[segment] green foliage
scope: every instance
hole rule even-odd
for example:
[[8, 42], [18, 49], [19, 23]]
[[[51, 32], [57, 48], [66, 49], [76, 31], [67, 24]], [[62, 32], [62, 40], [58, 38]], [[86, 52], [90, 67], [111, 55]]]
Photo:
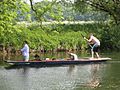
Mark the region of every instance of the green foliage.
[[[102, 32], [99, 33], [101, 34], [102, 46], [100, 46], [104, 49], [107, 49], [114, 50], [112, 49], [116, 50], [120, 50], [120, 34], [119, 30], [120, 26], [116, 25], [112, 26], [114, 25], [106, 25], [108, 26], [104, 26]], [[107, 27], [107, 28], [106, 29], [106, 27]]]
[[73, 7], [74, 5], [75, 9], [74, 7], [75, 10], [81, 12], [79, 13], [84, 13], [89, 11], [90, 7], [91, 6], [89, 6], [81, 0], [77, 1], [79, 0], [76, 0], [74, 3]]
[[36, 12], [35, 15], [36, 16], [35, 19], [39, 21], [44, 21], [48, 19], [57, 20], [58, 21], [62, 19], [62, 9], [60, 4], [56, 2], [56, 0], [51, 1], [53, 2], [48, 1], [44, 1], [46, 0], [39, 2], [34, 4], [34, 8]]
[[[79, 10], [83, 9], [85, 12], [85, 8], [92, 6], [91, 7], [92, 9], [101, 11], [106, 13], [111, 16], [111, 20], [114, 20], [115, 23], [120, 24], [120, 13], [119, 15], [120, 9], [120, 1], [118, 0], [77, 0], [75, 1], [75, 5], [77, 9], [78, 10]], [[86, 7], [82, 7], [82, 8], [80, 7], [84, 5]], [[87, 9], [86, 10], [87, 12]]]
[[17, 12], [16, 20], [19, 21], [31, 21], [30, 7], [26, 2], [20, 1], [18, 0], [17, 3], [17, 7], [16, 14]]
[[[58, 24], [42, 25], [42, 29], [41, 26], [41, 24], [39, 22], [34, 24], [28, 23], [26, 22], [22, 24], [15, 21], [24, 20], [31, 21], [31, 16], [30, 9], [29, 5], [24, 2], [21, 0], [4, 0], [0, 2], [0, 44], [2, 44], [5, 46], [9, 44], [17, 49], [20, 49], [22, 46], [22, 44], [26, 39], [29, 43], [29, 45], [31, 49], [53, 50], [61, 48], [62, 49], [86, 49], [87, 47], [87, 42], [82, 38], [81, 34], [83, 34], [87, 37], [89, 37], [89, 33], [94, 33], [101, 41], [102, 48], [105, 48], [120, 49], [120, 36], [119, 30], [120, 26], [114, 25], [109, 25], [105, 23], [98, 23], [80, 24]], [[61, 6], [64, 4], [61, 2], [56, 2], [56, 0], [53, 1], [55, 2], [45, 2], [45, 1], [34, 4], [34, 8], [35, 8], [37, 12], [36, 17], [40, 20], [47, 20], [47, 18], [51, 18], [50, 19], [59, 21], [67, 18], [67, 20], [69, 16], [65, 18], [63, 18], [65, 13], [68, 11], [66, 10], [70, 11], [72, 10], [72, 6], [71, 3]], [[111, 8], [115, 6], [114, 5], [112, 1], [110, 3], [108, 0], [109, 4], [108, 3], [106, 7], [110, 6], [109, 7]], [[74, 9], [73, 11], [68, 13], [68, 15], [69, 13], [72, 17], [69, 18], [69, 20], [73, 20], [74, 17], [75, 16], [70, 14], [74, 14]], [[118, 13], [118, 11], [114, 11], [115, 14], [113, 15], [117, 15]], [[65, 5], [66, 5], [71, 8], [67, 9], [65, 7]], [[100, 2], [100, 6], [102, 4], [103, 6], [104, 2]], [[88, 9], [90, 10], [91, 9], [87, 7], [85, 10]], [[80, 3], [75, 3], [79, 6]], [[94, 2], [96, 3], [99, 1], [98, 0]], [[116, 6], [117, 8], [120, 6]], [[81, 9], [83, 7], [82, 5]], [[62, 12], [65, 11], [66, 11], [66, 12]]]
[[0, 36], [1, 34], [0, 41], [1, 41], [0, 44], [7, 45], [5, 44], [9, 43], [13, 45], [15, 45], [15, 43], [18, 43], [16, 37], [17, 37], [16, 34], [17, 33], [20, 31], [15, 25], [16, 23], [16, 19], [19, 13], [18, 12], [19, 10], [23, 10], [21, 11], [26, 12], [28, 8], [24, 5], [26, 4], [20, 0], [4, 0], [0, 2]]

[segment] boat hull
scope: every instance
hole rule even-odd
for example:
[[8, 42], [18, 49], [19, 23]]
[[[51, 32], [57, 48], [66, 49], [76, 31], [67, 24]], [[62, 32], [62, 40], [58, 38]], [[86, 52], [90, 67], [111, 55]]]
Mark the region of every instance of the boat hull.
[[14, 65], [30, 66], [41, 66], [54, 65], [65, 65], [78, 64], [85, 64], [98, 63], [104, 62], [109, 60], [112, 58], [101, 58], [97, 59], [97, 58], [92, 59], [88, 58], [82, 58], [84, 59], [74, 60], [41, 60], [43, 61], [37, 60], [23, 61], [9, 61], [11, 60], [5, 61], [8, 63]]

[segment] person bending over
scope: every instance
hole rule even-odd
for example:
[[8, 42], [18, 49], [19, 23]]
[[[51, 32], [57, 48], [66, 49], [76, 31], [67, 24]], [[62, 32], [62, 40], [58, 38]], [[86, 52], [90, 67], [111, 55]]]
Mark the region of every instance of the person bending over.
[[99, 47], [100, 47], [100, 43], [99, 39], [97, 39], [91, 32], [90, 37], [88, 40], [85, 36], [84, 39], [85, 39], [90, 43], [94, 44], [93, 45], [91, 49], [92, 58], [94, 58], [94, 52], [96, 54], [97, 58], [101, 58], [100, 57], [98, 53]]
[[78, 60], [78, 56], [76, 54], [72, 53], [68, 53], [70, 56], [70, 58], [68, 59], [73, 60]]

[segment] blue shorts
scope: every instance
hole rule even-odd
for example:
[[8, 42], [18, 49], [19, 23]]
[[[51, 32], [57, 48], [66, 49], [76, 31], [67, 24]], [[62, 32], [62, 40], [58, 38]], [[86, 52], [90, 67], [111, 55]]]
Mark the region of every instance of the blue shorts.
[[95, 43], [92, 48], [93, 53], [94, 52], [98, 52], [99, 50], [100, 45], [99, 45], [96, 43]]

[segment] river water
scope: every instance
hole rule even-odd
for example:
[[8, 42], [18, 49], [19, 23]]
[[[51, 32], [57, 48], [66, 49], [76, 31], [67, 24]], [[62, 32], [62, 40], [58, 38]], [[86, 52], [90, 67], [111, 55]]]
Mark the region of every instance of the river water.
[[[50, 67], [38, 67], [40, 68], [34, 67], [30, 67], [12, 68], [6, 68], [3, 66], [0, 67], [0, 90], [120, 90], [120, 69], [119, 71], [120, 65], [120, 53], [116, 52], [112, 52], [108, 53], [101, 53], [101, 56], [104, 57], [111, 57], [112, 59], [112, 61], [96, 64], [78, 65], [69, 65]], [[84, 54], [78, 53], [78, 56], [80, 57], [84, 57], [91, 56], [88, 54]], [[66, 56], [65, 54], [59, 55], [59, 58], [65, 58]], [[44, 55], [44, 57], [52, 56], [51, 55], [51, 54], [49, 55]], [[16, 59], [18, 56], [16, 57], [12, 57], [12, 59]]]

